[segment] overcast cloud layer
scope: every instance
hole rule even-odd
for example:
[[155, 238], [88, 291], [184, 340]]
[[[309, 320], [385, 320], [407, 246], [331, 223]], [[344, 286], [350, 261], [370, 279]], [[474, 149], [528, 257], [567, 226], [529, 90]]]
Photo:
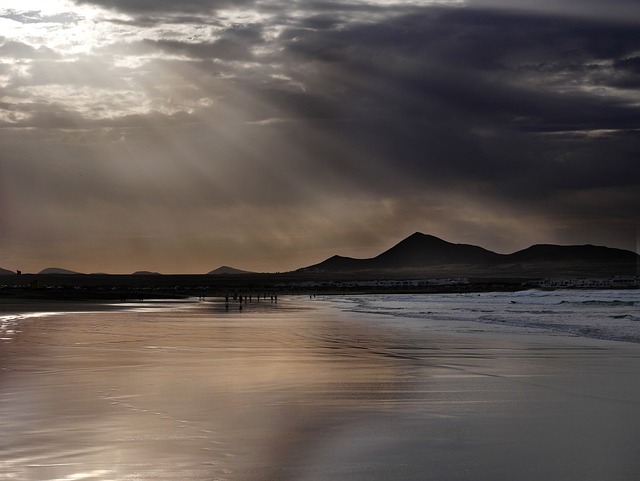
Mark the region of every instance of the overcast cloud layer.
[[0, 10], [0, 267], [33, 272], [52, 265], [88, 272], [130, 272], [143, 269], [172, 273], [202, 273], [224, 264], [250, 270], [270, 271], [295, 269], [337, 254], [365, 257], [377, 254], [416, 230], [506, 253], [537, 243], [590, 243], [636, 250], [640, 185], [640, 12], [637, 1], [399, 1], [121, 0], [52, 0], [47, 2], [7, 0]]

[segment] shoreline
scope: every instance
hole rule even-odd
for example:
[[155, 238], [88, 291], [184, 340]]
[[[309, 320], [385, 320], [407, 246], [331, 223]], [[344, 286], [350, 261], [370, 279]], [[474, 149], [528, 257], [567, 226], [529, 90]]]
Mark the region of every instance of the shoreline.
[[3, 350], [1, 409], [0, 474], [27, 481], [46, 479], [165, 479], [243, 481], [261, 473], [261, 479], [422, 480], [424, 475], [444, 481], [481, 481], [598, 480], [627, 481], [640, 472], [635, 449], [638, 444], [640, 352], [639, 346], [580, 338], [450, 332], [419, 328], [362, 313], [343, 311], [334, 298], [314, 302], [301, 297], [229, 313], [212, 303], [193, 303], [176, 310], [67, 313], [50, 322], [34, 318]]
[[218, 303], [191, 303], [187, 309], [127, 310], [81, 314], [70, 312], [53, 320], [35, 319], [5, 345], [1, 377], [6, 395], [0, 394], [0, 425], [5, 435], [0, 442], [0, 473], [27, 481], [46, 479], [78, 479], [89, 472], [96, 479], [177, 479], [237, 481], [248, 479], [422, 480], [425, 472], [442, 481], [465, 481], [471, 472], [478, 481], [600, 480], [627, 481], [640, 472], [640, 465], [633, 449], [638, 444], [640, 352], [637, 345], [564, 336], [541, 338], [524, 333], [442, 331], [382, 316], [344, 310], [339, 298], [313, 300], [286, 297], [277, 304], [265, 303], [226, 313]]

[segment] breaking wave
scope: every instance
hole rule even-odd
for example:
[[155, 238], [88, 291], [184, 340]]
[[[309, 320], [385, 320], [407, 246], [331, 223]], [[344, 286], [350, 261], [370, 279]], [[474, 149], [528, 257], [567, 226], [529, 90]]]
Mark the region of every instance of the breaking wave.
[[473, 325], [493, 326], [496, 332], [502, 332], [506, 329], [522, 332], [548, 332], [554, 335], [579, 336], [587, 338], [640, 343], [640, 292], [636, 290], [572, 290], [542, 291], [530, 290], [514, 293], [379, 295], [350, 296], [342, 299], [342, 309], [350, 311], [405, 320], [404, 327], [450, 331], [473, 330]]

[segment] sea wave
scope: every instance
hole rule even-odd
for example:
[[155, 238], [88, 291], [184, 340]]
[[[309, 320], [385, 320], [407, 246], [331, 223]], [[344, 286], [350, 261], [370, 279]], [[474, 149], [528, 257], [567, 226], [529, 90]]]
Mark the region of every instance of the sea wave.
[[640, 306], [638, 290], [590, 290], [532, 291], [512, 293], [449, 294], [381, 295], [352, 296], [348, 299], [343, 298], [342, 309], [361, 313], [413, 320], [413, 327], [458, 331], [464, 323], [478, 323], [495, 326], [496, 331], [503, 331], [505, 327], [519, 329], [524, 333], [531, 330], [551, 332], [555, 335], [577, 336], [598, 339], [640, 343]]
[[615, 307], [620, 307], [627, 306], [632, 307], [638, 304], [634, 301], [612, 300], [587, 300], [585, 301], [574, 302], [570, 301], [561, 301], [560, 305], [561, 304], [568, 304], [590, 306]]

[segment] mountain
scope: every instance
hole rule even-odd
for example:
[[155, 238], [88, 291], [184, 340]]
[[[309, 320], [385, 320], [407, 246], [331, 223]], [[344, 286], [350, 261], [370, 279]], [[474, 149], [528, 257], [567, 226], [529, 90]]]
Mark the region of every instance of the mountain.
[[206, 274], [209, 275], [227, 275], [248, 274], [253, 274], [251, 273], [253, 272], [236, 269], [232, 267], [226, 266], [222, 266], [218, 268], [211, 271]]
[[51, 274], [58, 275], [74, 275], [81, 274], [81, 273], [65, 269], [59, 268], [52, 267], [44, 269], [37, 274], [42, 275], [47, 275]]
[[504, 256], [474, 245], [450, 243], [434, 236], [416, 232], [381, 254], [375, 257], [367, 259], [357, 259], [339, 256], [334, 256], [318, 264], [301, 269], [301, 271], [324, 272], [370, 270], [409, 269], [448, 265], [477, 265], [484, 266], [500, 262]]
[[460, 264], [484, 265], [495, 263], [501, 260], [502, 256], [493, 252], [480, 247], [464, 244], [454, 244], [432, 236], [416, 232], [388, 250], [372, 259], [373, 268], [410, 268], [439, 265]]
[[538, 244], [517, 252], [507, 256], [510, 262], [590, 262], [609, 262], [618, 263], [635, 262], [638, 257], [635, 253], [625, 250], [600, 246], [588, 245], [565, 246], [544, 244]]
[[146, 271], [142, 270], [144, 271], [137, 271], [132, 273], [131, 275], [135, 276], [150, 275], [160, 275], [162, 274], [158, 272]]
[[1, 268], [0, 269], [0, 275], [11, 275], [16, 274], [15, 272]]
[[326, 272], [355, 271], [367, 269], [367, 262], [371, 259], [358, 259], [336, 255], [318, 264], [303, 268], [297, 270], [300, 272]]
[[623, 274], [632, 275], [637, 273], [637, 268], [640, 264], [640, 256], [631, 251], [591, 245], [565, 246], [541, 244], [508, 255], [495, 253], [481, 247], [465, 244], [454, 244], [432, 236], [416, 232], [376, 257], [364, 259], [334, 256], [318, 264], [299, 269], [299, 272], [318, 273], [385, 273], [402, 272], [422, 275], [489, 276], [546, 276], [585, 275], [590, 276]]

